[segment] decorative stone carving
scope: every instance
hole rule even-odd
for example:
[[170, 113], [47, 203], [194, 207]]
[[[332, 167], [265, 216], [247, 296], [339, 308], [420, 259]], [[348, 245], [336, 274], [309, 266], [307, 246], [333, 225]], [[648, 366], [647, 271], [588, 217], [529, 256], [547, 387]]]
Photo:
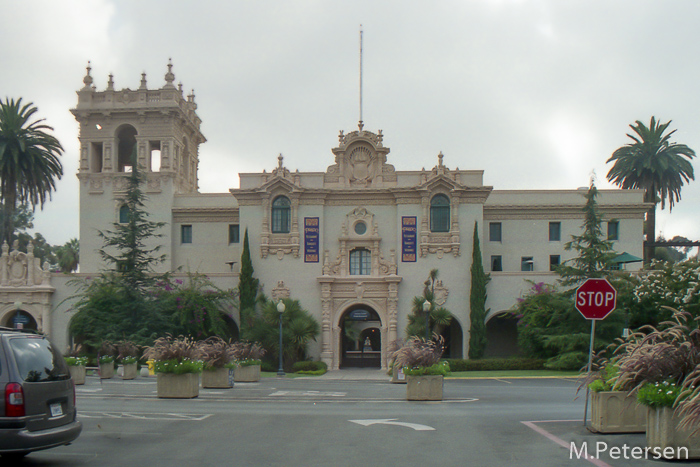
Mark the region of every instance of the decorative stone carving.
[[444, 286], [442, 280], [437, 280], [435, 284], [434, 291], [434, 301], [437, 305], [442, 306], [446, 303], [449, 293], [448, 288]]
[[271, 296], [274, 301], [278, 301], [281, 299], [289, 299], [291, 295], [290, 294], [290, 289], [284, 283], [284, 281], [278, 281], [277, 285], [271, 290]]

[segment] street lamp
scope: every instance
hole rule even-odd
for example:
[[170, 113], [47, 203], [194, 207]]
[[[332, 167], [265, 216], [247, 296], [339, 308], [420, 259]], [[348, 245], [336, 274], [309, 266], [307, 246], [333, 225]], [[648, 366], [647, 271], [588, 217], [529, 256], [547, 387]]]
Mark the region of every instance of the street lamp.
[[280, 299], [277, 305], [277, 310], [279, 313], [279, 366], [277, 374], [279, 376], [285, 376], [285, 373], [283, 369], [283, 346], [282, 323], [282, 316], [286, 308], [284, 302]]
[[429, 328], [430, 328], [429, 324], [430, 316], [431, 302], [426, 299], [423, 303], [422, 307], [426, 317], [426, 326], [425, 335], [426, 343], [430, 338], [430, 332]]

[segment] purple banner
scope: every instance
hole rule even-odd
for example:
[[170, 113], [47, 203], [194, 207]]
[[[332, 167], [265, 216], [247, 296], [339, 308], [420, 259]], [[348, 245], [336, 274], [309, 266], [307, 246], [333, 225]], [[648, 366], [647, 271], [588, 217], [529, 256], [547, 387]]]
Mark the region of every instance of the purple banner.
[[402, 262], [416, 262], [417, 254], [417, 217], [413, 216], [404, 216], [402, 219]]
[[306, 262], [319, 263], [319, 217], [308, 217], [304, 219], [304, 261]]

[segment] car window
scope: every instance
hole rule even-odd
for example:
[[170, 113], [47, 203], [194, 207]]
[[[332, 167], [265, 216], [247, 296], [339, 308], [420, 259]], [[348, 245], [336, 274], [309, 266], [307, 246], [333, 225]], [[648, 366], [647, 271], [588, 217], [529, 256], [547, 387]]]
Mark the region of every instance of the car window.
[[24, 381], [31, 382], [39, 382], [66, 379], [70, 378], [69, 370], [62, 356], [52, 345], [47, 339], [39, 337], [24, 337], [22, 338], [13, 338], [9, 340], [18, 368], [21, 377]]

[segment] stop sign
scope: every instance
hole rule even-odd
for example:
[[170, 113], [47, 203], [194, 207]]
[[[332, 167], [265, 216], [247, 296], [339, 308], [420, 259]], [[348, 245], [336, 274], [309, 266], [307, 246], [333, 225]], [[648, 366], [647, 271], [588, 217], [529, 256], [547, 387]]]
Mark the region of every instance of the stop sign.
[[575, 296], [575, 307], [586, 319], [595, 320], [602, 320], [616, 308], [616, 291], [606, 279], [590, 278], [585, 281], [576, 291]]

